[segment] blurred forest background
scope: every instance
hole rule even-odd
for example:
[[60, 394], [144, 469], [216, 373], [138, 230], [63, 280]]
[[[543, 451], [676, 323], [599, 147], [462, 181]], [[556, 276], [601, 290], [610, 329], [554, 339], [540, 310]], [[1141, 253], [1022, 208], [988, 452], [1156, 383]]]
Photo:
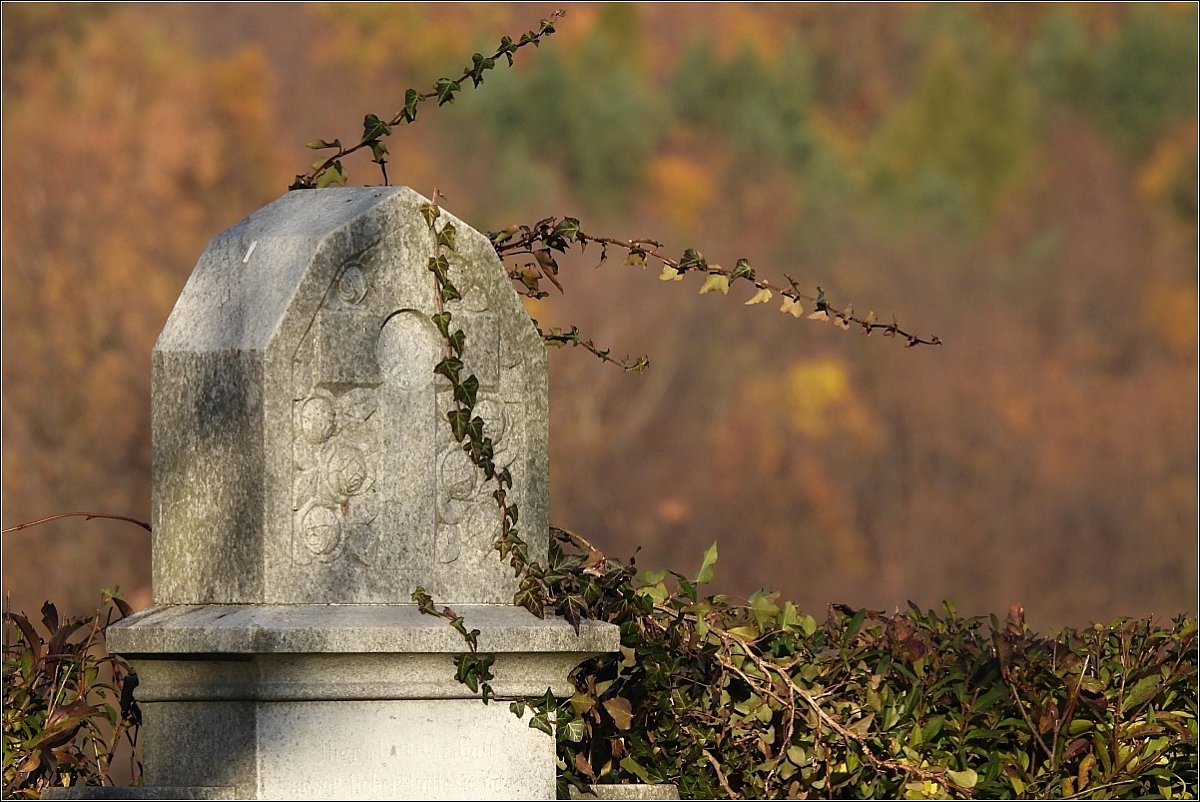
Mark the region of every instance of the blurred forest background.
[[[772, 281], [787, 272], [839, 303], [944, 339], [942, 348], [914, 348], [741, 304], [743, 297], [697, 296], [698, 280], [669, 284], [617, 262], [595, 271], [593, 253], [564, 267], [565, 292], [530, 308], [543, 325], [575, 326], [619, 354], [650, 355], [649, 373], [629, 376], [580, 352], [552, 352], [552, 520], [622, 557], [640, 547], [639, 566], [694, 571], [702, 549], [719, 540], [718, 590], [741, 594], [769, 586], [819, 615], [830, 601], [883, 608], [951, 599], [971, 615], [1023, 603], [1034, 626], [1080, 625], [1117, 616], [1197, 611], [1197, 16], [1196, 5], [573, 5], [556, 35], [483, 83], [390, 139], [392, 181], [446, 194], [445, 207], [484, 231], [559, 213], [580, 217], [589, 233], [660, 238], [675, 255], [690, 246], [723, 265], [745, 255]], [[3, 525], [74, 509], [150, 517], [149, 360], [152, 343], [208, 238], [278, 196], [315, 157], [302, 143], [318, 137], [356, 141], [363, 113], [394, 114], [408, 86], [423, 90], [554, 10], [534, 5], [5, 4], [3, 8]], [[149, 604], [149, 536], [129, 524], [72, 519], [3, 537], [3, 586], [18, 607], [94, 608], [100, 587], [119, 584], [138, 606]], [[367, 160], [347, 162], [352, 184], [379, 182]]]

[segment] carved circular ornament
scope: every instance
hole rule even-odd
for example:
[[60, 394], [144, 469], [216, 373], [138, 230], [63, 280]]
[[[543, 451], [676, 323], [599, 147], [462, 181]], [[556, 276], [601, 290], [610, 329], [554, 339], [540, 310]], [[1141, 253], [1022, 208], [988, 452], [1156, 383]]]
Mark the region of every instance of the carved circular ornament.
[[339, 497], [349, 497], [365, 491], [370, 486], [370, 471], [364, 456], [357, 448], [343, 445], [339, 445], [330, 456], [326, 465], [326, 475], [330, 489]]
[[301, 409], [301, 427], [305, 437], [310, 443], [317, 444], [323, 443], [334, 434], [336, 427], [336, 413], [331, 399], [320, 396], [316, 396], [307, 400]]
[[329, 554], [338, 546], [341, 540], [341, 522], [335, 510], [328, 506], [314, 505], [303, 515], [301, 531], [302, 541], [307, 549], [314, 554], [318, 555]]
[[366, 279], [360, 266], [355, 263], [351, 263], [344, 268], [338, 281], [336, 290], [340, 300], [347, 304], [356, 305], [364, 299], [367, 290]]

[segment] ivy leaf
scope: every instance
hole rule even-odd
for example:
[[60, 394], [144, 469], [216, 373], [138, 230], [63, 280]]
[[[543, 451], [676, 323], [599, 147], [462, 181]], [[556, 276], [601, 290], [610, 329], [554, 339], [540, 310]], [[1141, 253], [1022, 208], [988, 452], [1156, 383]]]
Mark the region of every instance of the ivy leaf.
[[374, 163], [384, 163], [384, 157], [388, 154], [388, 150], [386, 144], [380, 141], [376, 140], [371, 143], [371, 149]]
[[390, 127], [386, 124], [375, 114], [368, 114], [364, 116], [363, 125], [363, 132], [362, 141], [367, 142], [375, 140], [382, 136], [390, 135], [391, 131]]
[[450, 424], [455, 440], [460, 443], [465, 437], [467, 430], [469, 416], [469, 412], [465, 410], [453, 410], [447, 413], [447, 418]]
[[829, 321], [830, 317], [824, 309], [820, 309], [808, 315], [808, 319], [818, 321]]
[[455, 388], [455, 396], [463, 406], [469, 410], [475, 406], [479, 386], [479, 382], [476, 376], [472, 374], [465, 379], [462, 383]]
[[452, 251], [456, 249], [456, 242], [457, 228], [451, 223], [447, 222], [437, 233], [436, 238], [438, 245]]
[[695, 581], [696, 585], [705, 584], [711, 581], [715, 573], [715, 567], [718, 557], [717, 543], [715, 542], [704, 552], [701, 565]]
[[789, 314], [796, 318], [801, 318], [804, 313], [804, 309], [802, 305], [798, 300], [785, 296], [780, 309], [781, 313]]
[[753, 280], [755, 276], [755, 272], [746, 258], [741, 258], [737, 260], [733, 274], [733, 278], [743, 278]]
[[615, 696], [603, 702], [603, 706], [612, 718], [615, 726], [621, 730], [628, 730], [632, 723], [632, 707], [629, 700], [620, 696]]
[[434, 373], [444, 376], [453, 383], [459, 383], [459, 375], [463, 367], [463, 363], [460, 359], [453, 357], [446, 357], [437, 364], [434, 369]]
[[316, 150], [332, 148], [341, 149], [340, 139], [335, 139], [331, 141], [323, 139], [316, 139], [308, 142], [305, 146], [307, 148]]
[[451, 313], [443, 311], [432, 316], [431, 319], [435, 324], [443, 338], [449, 338], [449, 325], [452, 318]]
[[348, 178], [340, 161], [336, 161], [328, 168], [316, 179], [316, 188], [323, 188], [333, 185], [345, 186]]
[[516, 51], [517, 47], [508, 35], [502, 37], [500, 45], [497, 51], [497, 55], [503, 55], [507, 58], [508, 64], [511, 68], [514, 62], [513, 55]]
[[678, 266], [678, 270], [685, 272], [690, 270], [707, 269], [707, 263], [702, 254], [693, 249], [686, 249], [682, 257]]
[[486, 58], [479, 53], [475, 53], [472, 57], [473, 65], [468, 71], [468, 74], [471, 78], [475, 87], [478, 87], [482, 81], [484, 72], [493, 68], [495, 64], [494, 58]]
[[410, 123], [415, 122], [417, 115], [417, 105], [421, 102], [425, 100], [425, 96], [411, 88], [406, 90], [405, 96], [404, 107], [399, 116], [400, 120], [405, 123]]
[[[597, 778], [586, 756], [583, 752], [577, 752], [573, 762], [576, 771], [585, 776], [595, 784]], [[580, 733], [578, 737], [572, 737], [568, 736], [564, 733], [566, 740], [573, 741], [579, 741], [582, 736], [582, 731], [583, 725], [580, 720]]]
[[729, 290], [729, 279], [727, 275], [713, 273], [715, 274], [710, 274], [700, 289], [701, 295], [713, 292], [720, 292], [727, 295]]
[[423, 203], [418, 209], [425, 220], [428, 227], [432, 228], [436, 220], [440, 213], [440, 209], [436, 204], [430, 203]]
[[684, 274], [669, 265], [664, 265], [660, 274], [659, 279], [662, 281], [682, 281]]
[[440, 78], [435, 85], [435, 91], [439, 106], [453, 102], [455, 93], [462, 90], [459, 82], [444, 78]]
[[751, 305], [768, 303], [774, 295], [769, 289], [763, 288], [758, 290], [752, 298], [746, 301], [744, 305]]
[[[555, 227], [551, 235], [550, 241], [553, 247], [563, 250], [564, 245], [577, 240], [580, 230], [580, 223], [578, 219], [568, 217], [564, 217], [562, 221]], [[555, 242], [561, 239], [561, 243]]]

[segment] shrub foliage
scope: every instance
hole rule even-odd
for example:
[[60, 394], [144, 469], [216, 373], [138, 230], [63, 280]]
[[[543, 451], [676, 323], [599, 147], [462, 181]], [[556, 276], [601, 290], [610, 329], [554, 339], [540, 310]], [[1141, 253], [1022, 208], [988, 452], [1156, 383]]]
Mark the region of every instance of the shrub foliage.
[[132, 748], [140, 718], [131, 694], [135, 682], [124, 682], [129, 670], [120, 658], [104, 653], [103, 629], [114, 620], [129, 614], [129, 605], [113, 594], [106, 594], [103, 605], [91, 617], [61, 618], [54, 604], [47, 602], [42, 606], [40, 628], [24, 614], [4, 609], [3, 683], [4, 689], [3, 730], [3, 798], [36, 798], [48, 786], [109, 785], [109, 767], [124, 735]]
[[942, 612], [912, 609], [892, 614], [832, 604], [823, 623], [765, 590], [743, 599], [697, 593], [711, 577], [718, 553], [711, 547], [694, 579], [672, 572], [637, 573], [635, 566], [608, 559], [580, 537], [559, 531], [551, 563], [559, 612], [571, 615], [572, 608], [621, 626], [622, 654], [593, 659], [575, 671], [576, 695], [559, 708], [558, 749], [562, 784], [649, 782], [675, 782], [684, 798], [893, 798], [1136, 797], [1195, 798], [1197, 783], [1197, 621], [1181, 615], [1168, 625], [1126, 619], [1042, 638], [1028, 629], [1018, 606], [1006, 618], [961, 617], [948, 602]]

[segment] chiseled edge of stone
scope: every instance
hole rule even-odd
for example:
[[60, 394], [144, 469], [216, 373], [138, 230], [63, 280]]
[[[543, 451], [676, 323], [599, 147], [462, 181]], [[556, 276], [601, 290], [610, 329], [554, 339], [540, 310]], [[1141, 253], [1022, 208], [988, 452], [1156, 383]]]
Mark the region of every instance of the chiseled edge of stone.
[[[107, 648], [118, 654], [222, 654], [387, 652], [392, 653], [456, 653], [464, 651], [464, 640], [444, 619], [423, 614], [413, 605], [168, 605], [149, 608], [107, 628]], [[619, 650], [619, 630], [614, 624], [583, 620], [578, 635], [566, 620], [555, 616], [541, 619], [513, 605], [456, 605], [455, 612], [463, 617], [467, 630], [479, 629], [478, 650], [489, 653], [574, 652], [606, 653]]]

